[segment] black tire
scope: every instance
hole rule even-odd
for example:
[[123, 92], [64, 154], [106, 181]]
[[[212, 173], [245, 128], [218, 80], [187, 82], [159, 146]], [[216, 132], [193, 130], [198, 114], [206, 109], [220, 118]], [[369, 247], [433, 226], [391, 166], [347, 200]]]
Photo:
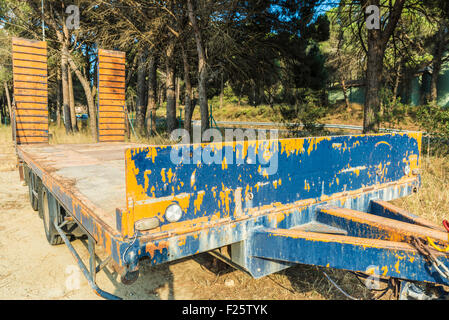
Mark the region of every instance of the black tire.
[[121, 282], [126, 285], [130, 285], [132, 284], [138, 279], [139, 275], [139, 270], [137, 270], [132, 272], [128, 271], [123, 275], [121, 277]]
[[54, 222], [59, 223], [59, 211], [58, 209], [59, 205], [57, 201], [47, 189], [46, 187], [42, 186], [39, 191], [39, 212], [42, 217], [46, 238], [50, 245], [58, 245], [63, 243], [63, 239], [61, 238], [54, 225]]
[[30, 171], [27, 165], [25, 164], [23, 164], [23, 168], [24, 176], [25, 185], [29, 186], [29, 173]]
[[28, 183], [27, 181], [29, 192], [29, 196], [30, 204], [34, 211], [38, 211], [39, 207], [39, 201], [38, 197], [35, 196], [35, 193], [39, 194], [40, 183], [40, 179], [34, 175], [34, 173], [30, 170], [28, 170]]

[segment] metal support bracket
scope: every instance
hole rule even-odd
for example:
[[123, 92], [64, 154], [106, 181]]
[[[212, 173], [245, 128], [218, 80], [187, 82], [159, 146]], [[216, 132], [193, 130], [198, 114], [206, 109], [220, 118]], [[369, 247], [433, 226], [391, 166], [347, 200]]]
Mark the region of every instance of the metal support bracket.
[[[96, 273], [103, 268], [105, 261], [102, 262], [99, 267], [103, 266], [97, 270], [95, 260], [95, 241], [89, 234], [88, 236], [89, 260], [89, 264], [90, 269], [89, 271], [78, 254], [61, 228], [68, 221], [66, 221], [59, 225], [54, 221], [54, 226], [75, 259], [84, 276], [85, 276], [89, 284], [96, 294], [106, 299], [115, 300], [121, 300], [121, 298], [112, 294], [102, 290], [97, 286], [96, 281]], [[109, 258], [105, 259], [108, 260]]]

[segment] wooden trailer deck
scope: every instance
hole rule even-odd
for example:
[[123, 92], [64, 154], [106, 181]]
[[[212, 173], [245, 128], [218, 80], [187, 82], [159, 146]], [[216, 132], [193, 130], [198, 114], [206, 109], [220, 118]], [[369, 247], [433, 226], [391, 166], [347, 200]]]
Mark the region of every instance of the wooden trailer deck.
[[126, 208], [125, 183], [125, 148], [139, 147], [139, 144], [125, 143], [94, 143], [92, 144], [28, 145], [17, 145], [19, 155], [29, 167], [38, 167], [42, 175], [41, 179], [52, 178], [65, 189], [66, 194], [70, 194], [76, 199], [85, 204], [88, 210], [103, 221], [117, 232], [116, 219], [116, 208]]

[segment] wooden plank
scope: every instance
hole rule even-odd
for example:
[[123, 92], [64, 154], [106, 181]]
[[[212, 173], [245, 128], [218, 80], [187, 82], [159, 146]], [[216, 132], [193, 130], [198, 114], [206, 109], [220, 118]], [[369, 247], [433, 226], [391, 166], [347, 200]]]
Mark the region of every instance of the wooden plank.
[[103, 93], [99, 93], [99, 96], [100, 100], [111, 100], [115, 101], [120, 100], [124, 102], [125, 100], [125, 94], [119, 94], [115, 93], [113, 94]]
[[111, 111], [118, 112], [124, 112], [124, 106], [122, 105], [100, 105], [99, 110], [99, 112], [104, 112], [102, 111], [111, 112]]
[[99, 124], [99, 129], [103, 129], [107, 130], [108, 129], [121, 129], [125, 130], [125, 124], [123, 123], [118, 123], [114, 124]]
[[42, 48], [46, 49], [47, 45], [46, 41], [35, 40], [22, 38], [16, 37], [12, 37], [12, 44], [14, 45], [21, 46], [32, 47], [42, 49]]
[[45, 76], [34, 75], [22, 74], [14, 74], [14, 82], [17, 83], [31, 83], [35, 82], [39, 83], [43, 83], [47, 84], [47, 77]]
[[16, 94], [15, 92], [15, 99], [17, 103], [22, 103], [20, 102], [27, 103], [46, 104], [48, 103], [47, 95], [46, 97], [44, 94], [38, 95], [34, 95]]
[[27, 107], [25, 107], [21, 105], [16, 108], [16, 110], [24, 111], [25, 110], [32, 112], [48, 112], [48, 109], [46, 108]]
[[41, 110], [35, 109], [37, 110], [25, 110], [18, 108], [16, 111], [16, 115], [19, 116], [48, 116], [48, 110]]
[[27, 130], [17, 130], [17, 136], [20, 137], [38, 137], [47, 138], [47, 131], [45, 130], [29, 129], [25, 129]]
[[17, 130], [47, 130], [48, 132], [48, 123], [34, 123], [18, 122], [16, 125]]
[[99, 81], [99, 88], [107, 88], [120, 89], [125, 90], [125, 83], [124, 78], [117, 78], [119, 79], [113, 82], [111, 81]]
[[125, 71], [125, 65], [121, 63], [114, 63], [102, 62], [100, 59], [99, 65], [100, 69], [109, 69], [122, 71], [121, 70]]
[[99, 75], [116, 76], [120, 76], [124, 77], [125, 75], [125, 70], [118, 70], [104, 69], [100, 69], [99, 71]]
[[119, 118], [124, 119], [124, 113], [122, 112], [104, 112], [104, 111], [100, 113], [101, 117], [110, 119], [111, 118]]
[[39, 143], [47, 143], [48, 141], [48, 136], [42, 137], [25, 137], [17, 136], [17, 143], [22, 144], [30, 143], [34, 143], [38, 142]]
[[36, 69], [28, 67], [18, 67], [14, 66], [13, 68], [13, 72], [14, 74], [17, 73], [31, 75], [38, 75], [42, 76], [46, 78], [47, 76], [47, 69], [44, 70], [40, 69]]
[[35, 82], [21, 81], [14, 80], [14, 88], [17, 89], [30, 89], [47, 90], [47, 84], [46, 82], [38, 81]]
[[115, 85], [113, 86], [120, 85], [121, 85], [125, 83], [125, 78], [124, 76], [106, 75], [101, 75], [100, 74], [99, 79], [101, 85], [104, 83], [110, 83]]
[[124, 58], [126, 54], [126, 53], [121, 51], [111, 50], [99, 49], [99, 50], [98, 54], [99, 58], [106, 57], [119, 57]]
[[100, 56], [99, 59], [100, 62], [109, 63], [123, 64], [123, 66], [126, 62], [126, 60], [124, 58], [111, 56]]
[[31, 102], [17, 102], [17, 108], [32, 108], [36, 109], [47, 110], [47, 103], [38, 103], [30, 101]]
[[105, 112], [109, 113], [113, 113], [117, 115], [115, 116], [120, 116], [124, 114], [124, 111], [122, 107], [120, 110], [115, 110], [111, 108], [100, 108], [99, 113], [100, 113], [104, 116], [103, 112], [104, 114]]
[[121, 107], [123, 108], [125, 104], [125, 101], [120, 99], [121, 100], [110, 100], [104, 99], [106, 100], [100, 100], [100, 107], [103, 106], [116, 106]]
[[125, 140], [125, 136], [123, 135], [120, 135], [116, 136], [99, 136], [99, 141], [102, 142], [124, 142]]
[[124, 117], [120, 119], [121, 118], [107, 118], [101, 117], [101, 113], [99, 119], [99, 124], [111, 124], [124, 123], [125, 120]]
[[13, 59], [15, 60], [19, 59], [18, 60], [30, 61], [41, 62], [45, 64], [46, 66], [47, 62], [47, 56], [43, 54], [32, 54], [24, 52], [19, 51], [17, 52], [13, 52]]
[[26, 54], [35, 57], [47, 57], [47, 50], [42, 48], [38, 48], [21, 46], [13, 45], [12, 50], [13, 55], [20, 54]]
[[14, 92], [15, 96], [30, 96], [43, 97], [47, 97], [47, 90], [45, 89], [26, 89], [14, 87]]
[[115, 88], [100, 86], [99, 89], [99, 93], [102, 94], [119, 94], [125, 96], [125, 89], [123, 88]]
[[25, 60], [15, 59], [17, 58], [13, 57], [13, 66], [16, 67], [29, 67], [42, 69], [46, 70], [47, 66], [47, 65], [45, 62]]
[[126, 62], [125, 58], [110, 56], [100, 56], [99, 59], [100, 66], [102, 64], [106, 64], [123, 65], [123, 67], [126, 63]]
[[103, 131], [102, 129], [100, 136], [117, 136], [122, 135], [124, 130], [122, 129], [104, 129]]
[[108, 88], [125, 89], [125, 83], [123, 78], [116, 78], [120, 80], [113, 81], [101, 80], [100, 79], [99, 86], [101, 88]]
[[17, 104], [24, 103], [30, 103], [41, 104], [46, 106], [48, 102], [46, 97], [33, 96], [29, 96], [15, 95], [15, 99]]
[[20, 116], [16, 115], [17, 122], [28, 123], [41, 123], [48, 122], [48, 115], [46, 116], [32, 116], [24, 115]]

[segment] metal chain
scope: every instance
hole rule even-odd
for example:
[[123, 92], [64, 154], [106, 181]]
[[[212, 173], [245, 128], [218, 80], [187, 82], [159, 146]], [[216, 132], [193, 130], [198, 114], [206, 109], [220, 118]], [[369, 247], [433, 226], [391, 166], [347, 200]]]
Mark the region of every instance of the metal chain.
[[429, 249], [424, 243], [422, 239], [412, 236], [411, 239], [410, 243], [425, 259], [428, 263], [432, 265], [439, 274], [444, 278], [448, 280], [449, 280], [449, 270]]

